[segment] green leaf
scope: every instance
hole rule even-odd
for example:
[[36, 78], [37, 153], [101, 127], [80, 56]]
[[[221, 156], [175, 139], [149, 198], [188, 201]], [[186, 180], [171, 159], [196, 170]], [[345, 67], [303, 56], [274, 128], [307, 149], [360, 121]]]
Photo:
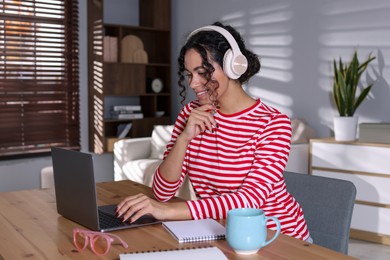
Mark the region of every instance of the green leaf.
[[367, 96], [369, 93], [373, 85], [374, 84], [370, 84], [369, 86], [364, 89], [363, 90], [360, 94], [355, 104], [354, 103], [354, 107], [352, 115], [353, 115], [355, 111], [360, 105]]
[[361, 104], [365, 99], [371, 90], [373, 83], [363, 89], [357, 97], [357, 90], [360, 80], [361, 76], [367, 68], [370, 62], [376, 58], [371, 56], [371, 54], [368, 57], [362, 64], [360, 64], [356, 50], [355, 50], [352, 58], [349, 63], [344, 63], [340, 57], [337, 64], [335, 59], [333, 60], [334, 72], [333, 93], [333, 98], [337, 108], [340, 116], [353, 116], [356, 110]]
[[348, 92], [348, 91], [344, 77], [340, 72], [338, 75], [338, 90], [340, 97], [340, 110], [342, 111], [342, 115], [344, 115], [346, 113], [346, 109], [347, 109], [349, 105]]

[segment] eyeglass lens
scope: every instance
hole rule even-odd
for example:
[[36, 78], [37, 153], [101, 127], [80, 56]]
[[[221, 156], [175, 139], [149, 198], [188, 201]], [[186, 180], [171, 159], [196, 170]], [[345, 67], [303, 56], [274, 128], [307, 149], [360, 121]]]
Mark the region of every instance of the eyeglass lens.
[[91, 243], [92, 250], [97, 254], [101, 255], [106, 254], [110, 246], [109, 242], [105, 237], [97, 235], [93, 236], [89, 236], [82, 232], [76, 232], [75, 239], [75, 246], [80, 250], [84, 249], [88, 244], [89, 240], [90, 239], [91, 239], [90, 243]]
[[88, 240], [88, 239], [84, 233], [80, 232], [76, 232], [75, 234], [74, 232], [74, 241], [76, 248], [80, 249], [79, 250], [83, 249], [87, 246]]
[[93, 250], [94, 250], [96, 254], [102, 255], [107, 253], [109, 249], [110, 245], [108, 239], [104, 237], [100, 236], [96, 236], [92, 238], [92, 244]]

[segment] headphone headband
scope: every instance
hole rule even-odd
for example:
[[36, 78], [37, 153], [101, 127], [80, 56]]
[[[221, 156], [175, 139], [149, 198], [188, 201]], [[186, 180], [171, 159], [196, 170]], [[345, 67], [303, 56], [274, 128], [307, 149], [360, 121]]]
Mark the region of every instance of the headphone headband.
[[247, 71], [248, 63], [246, 57], [242, 54], [238, 45], [236, 41], [229, 31], [219, 26], [209, 25], [211, 26], [205, 26], [197, 29], [190, 33], [188, 37], [187, 36], [187, 41], [192, 36], [197, 33], [201, 31], [216, 31], [222, 35], [228, 42], [231, 48], [227, 50], [224, 56], [223, 63], [223, 69], [227, 76], [232, 79], [237, 79]]
[[223, 35], [224, 37], [228, 42], [234, 54], [241, 54], [241, 52], [237, 43], [233, 36], [225, 29], [219, 26], [209, 25], [211, 26], [206, 26], [196, 29], [192, 32], [190, 34], [187, 39], [187, 40], [192, 36], [197, 33], [201, 31], [216, 31]]

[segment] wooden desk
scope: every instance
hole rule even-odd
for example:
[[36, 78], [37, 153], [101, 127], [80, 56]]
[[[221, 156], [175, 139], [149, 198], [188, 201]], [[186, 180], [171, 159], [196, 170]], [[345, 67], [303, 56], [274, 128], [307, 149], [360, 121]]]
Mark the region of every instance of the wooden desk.
[[[83, 251], [78, 252], [72, 242], [72, 229], [81, 226], [57, 214], [54, 191], [50, 189], [28, 190], [0, 193], [0, 259], [91, 259], [96, 257], [89, 247]], [[179, 244], [159, 223], [155, 225], [124, 230], [114, 232], [129, 244], [129, 248], [126, 249], [115, 243], [104, 259], [119, 259], [119, 254], [125, 252], [145, 251], [208, 246], [213, 245], [219, 247], [229, 259], [349, 259], [353, 258], [331, 250], [295, 239], [281, 234], [274, 242], [262, 249], [255, 255], [243, 257], [235, 254], [224, 239], [212, 242]], [[97, 189], [100, 205], [117, 203], [123, 198], [131, 194], [142, 192], [151, 196], [151, 189], [142, 185], [127, 181], [99, 183]]]

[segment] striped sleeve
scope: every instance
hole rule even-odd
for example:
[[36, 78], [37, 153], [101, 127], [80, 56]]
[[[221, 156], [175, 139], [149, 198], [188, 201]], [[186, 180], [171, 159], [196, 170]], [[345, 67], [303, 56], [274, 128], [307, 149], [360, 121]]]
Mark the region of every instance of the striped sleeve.
[[[169, 182], [164, 179], [161, 175], [159, 166], [154, 175], [153, 183], [152, 187], [155, 198], [160, 201], [164, 202], [168, 201], [173, 198], [184, 180], [187, 171], [185, 163], [182, 168], [182, 175], [180, 179], [176, 182]], [[168, 142], [165, 153], [163, 158], [165, 159], [171, 150], [175, 143], [178, 137], [184, 129], [191, 110], [194, 106], [194, 103], [189, 103], [182, 109], [177, 118], [174, 127], [172, 134], [171, 140]]]

